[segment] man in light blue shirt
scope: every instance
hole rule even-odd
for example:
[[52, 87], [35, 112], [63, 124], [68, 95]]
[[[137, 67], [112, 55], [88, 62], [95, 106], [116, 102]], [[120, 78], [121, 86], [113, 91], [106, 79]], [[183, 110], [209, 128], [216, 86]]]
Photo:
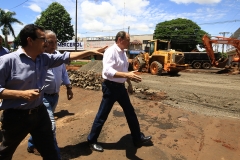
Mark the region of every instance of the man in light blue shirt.
[[22, 48], [20, 48], [15, 52], [1, 56], [0, 59], [0, 98], [2, 101], [0, 104], [0, 109], [3, 110], [1, 117], [2, 141], [0, 145], [0, 159], [9, 160], [11, 159], [16, 149], [23, 139], [30, 133], [34, 140], [35, 146], [40, 153], [44, 160], [60, 160], [54, 141], [54, 135], [52, 131], [52, 125], [46, 108], [43, 104], [43, 100], [44, 92], [41, 92], [41, 88], [44, 86], [48, 69], [59, 66], [64, 63], [68, 64], [70, 60], [78, 59], [96, 54], [101, 56], [106, 47], [91, 51], [75, 52], [66, 52], [62, 54], [51, 54], [43, 53], [48, 45], [44, 30], [43, 28], [33, 24], [26, 25], [21, 31], [19, 35]]
[[[44, 93], [43, 103], [46, 107], [51, 121], [52, 123], [52, 129], [54, 134], [55, 140], [55, 146], [58, 151], [60, 158], [60, 152], [59, 148], [57, 144], [56, 135], [56, 127], [55, 123], [54, 112], [58, 102], [59, 96], [60, 85], [65, 85], [67, 89], [67, 94], [68, 100], [71, 100], [73, 96], [72, 88], [70, 82], [66, 68], [65, 64], [63, 64], [57, 67], [48, 69], [46, 77], [45, 84], [48, 87], [45, 87], [43, 91]], [[45, 33], [46, 38], [48, 42], [48, 45], [46, 49], [46, 53], [55, 54], [62, 54], [57, 51], [56, 52], [57, 44], [57, 38], [55, 33], [49, 30], [46, 30]], [[39, 155], [39, 153], [36, 149], [33, 141], [32, 136], [31, 136], [28, 141], [28, 146], [27, 150], [29, 153], [33, 153], [37, 155]]]
[[3, 40], [2, 36], [0, 34], [0, 56], [4, 55], [9, 53], [9, 50], [6, 48], [2, 46]]

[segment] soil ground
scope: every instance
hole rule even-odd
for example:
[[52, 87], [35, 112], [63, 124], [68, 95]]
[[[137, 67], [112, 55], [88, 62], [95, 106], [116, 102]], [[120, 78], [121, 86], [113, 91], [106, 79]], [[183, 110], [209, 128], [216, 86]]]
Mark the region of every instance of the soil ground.
[[[105, 160], [111, 159], [122, 160], [130, 159], [135, 160], [240, 160], [240, 131], [239, 106], [240, 102], [239, 95], [240, 88], [239, 85], [240, 79], [239, 75], [217, 74], [220, 71], [212, 70], [207, 73], [193, 72], [190, 71], [181, 73], [177, 76], [172, 77], [167, 75], [159, 76], [154, 76], [147, 74], [139, 74], [143, 78], [143, 82], [133, 85], [137, 87], [146, 87], [157, 90], [154, 97], [135, 93], [130, 96], [133, 105], [140, 122], [141, 130], [147, 135], [152, 135], [152, 142], [140, 148], [134, 147], [128, 126], [123, 112], [118, 103], [115, 103], [103, 128], [98, 140], [104, 148], [104, 152], [100, 153], [89, 149], [86, 139], [99, 106], [102, 96], [102, 91], [85, 90], [81, 88], [73, 87], [74, 97], [71, 101], [67, 100], [65, 87], [61, 87], [59, 102], [55, 112], [57, 128], [57, 139], [62, 154], [63, 160], [94, 160], [98, 159]], [[28, 136], [26, 137], [17, 149], [12, 160], [40, 160], [41, 157], [28, 153], [26, 149]]]

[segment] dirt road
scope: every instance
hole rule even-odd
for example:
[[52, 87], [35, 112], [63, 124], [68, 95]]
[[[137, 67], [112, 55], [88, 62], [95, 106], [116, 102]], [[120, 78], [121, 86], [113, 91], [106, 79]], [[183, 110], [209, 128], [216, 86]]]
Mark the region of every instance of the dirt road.
[[[240, 131], [239, 108], [240, 101], [239, 96], [240, 87], [239, 86], [240, 79], [239, 75], [233, 75], [209, 73], [198, 73], [180, 72], [180, 75], [176, 77], [171, 77], [167, 75], [159, 76], [154, 76], [147, 74], [141, 74], [143, 82], [133, 85], [141, 87], [149, 87], [160, 92], [159, 99], [154, 100], [138, 99], [136, 94], [130, 96], [138, 116], [142, 131], [147, 135], [153, 135], [153, 144], [139, 148], [133, 146], [131, 138], [124, 114], [120, 106], [116, 103], [113, 108], [99, 138], [99, 142], [103, 145], [105, 151], [100, 153], [90, 150], [86, 142], [87, 136], [90, 130], [91, 125], [98, 109], [102, 93], [99, 91], [84, 90], [80, 88], [73, 87], [74, 96], [74, 100], [68, 101], [65, 94], [65, 87], [61, 88], [59, 104], [56, 111], [57, 137], [60, 149], [64, 160], [74, 159], [79, 160], [83, 159], [90, 160], [100, 159], [104, 160], [111, 159], [124, 160], [128, 159], [137, 160], [232, 160], [240, 160]], [[12, 160], [39, 160], [42, 158], [26, 152], [28, 136], [17, 149]]]
[[187, 70], [190, 72], [180, 72], [178, 76], [174, 76], [172, 77], [167, 74], [163, 76], [155, 76], [148, 74], [140, 74], [143, 79], [142, 83], [134, 84], [136, 86], [153, 88], [163, 92], [167, 92], [168, 98], [162, 102], [176, 107], [183, 108], [196, 112], [200, 112], [203, 114], [219, 116], [240, 117], [240, 100], [239, 96], [240, 90], [240, 75], [218, 74], [220, 70], [214, 69], [210, 70], [205, 70], [205, 72], [198, 70], [200, 72], [196, 72], [196, 70]]

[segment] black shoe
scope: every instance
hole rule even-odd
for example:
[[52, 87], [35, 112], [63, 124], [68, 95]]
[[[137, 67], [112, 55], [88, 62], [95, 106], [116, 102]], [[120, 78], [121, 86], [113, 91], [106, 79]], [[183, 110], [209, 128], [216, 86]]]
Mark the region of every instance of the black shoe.
[[149, 142], [151, 142], [152, 136], [145, 136], [142, 132], [141, 135], [141, 139], [137, 141], [135, 141], [133, 142], [136, 147], [140, 147], [146, 143]]
[[96, 143], [90, 143], [88, 140], [89, 145], [91, 149], [99, 152], [103, 152], [103, 148], [100, 144]]
[[36, 155], [40, 156], [40, 154], [37, 150], [36, 148], [32, 147], [28, 147], [27, 150], [29, 153], [32, 153]]

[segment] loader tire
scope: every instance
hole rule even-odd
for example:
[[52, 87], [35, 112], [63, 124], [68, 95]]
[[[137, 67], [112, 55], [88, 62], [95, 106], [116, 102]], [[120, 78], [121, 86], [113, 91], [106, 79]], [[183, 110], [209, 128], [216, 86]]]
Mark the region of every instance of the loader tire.
[[156, 61], [153, 61], [150, 66], [150, 70], [151, 74], [156, 75], [161, 75], [162, 74], [162, 70], [163, 68], [162, 64]]
[[142, 72], [140, 71], [142, 71], [142, 68], [144, 64], [142, 61], [137, 58], [134, 58], [132, 65], [134, 71]]

